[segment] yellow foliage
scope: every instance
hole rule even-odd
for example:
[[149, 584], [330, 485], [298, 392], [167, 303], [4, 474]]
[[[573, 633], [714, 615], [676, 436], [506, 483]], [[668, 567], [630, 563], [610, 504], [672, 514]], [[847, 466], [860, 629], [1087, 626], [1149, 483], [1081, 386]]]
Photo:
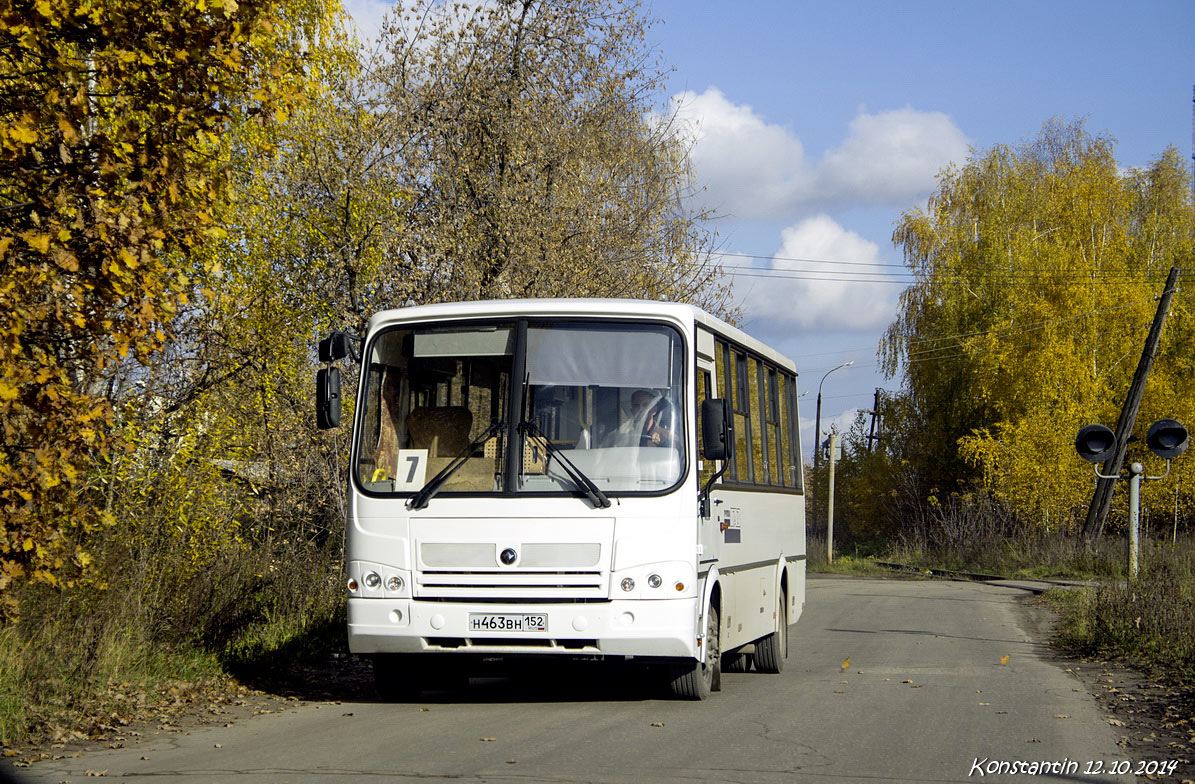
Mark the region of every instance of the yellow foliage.
[[[979, 483], [1028, 521], [1049, 529], [1072, 528], [1085, 512], [1093, 481], [1091, 468], [1074, 454], [1073, 438], [1080, 426], [1094, 421], [1114, 426], [1170, 265], [1184, 264], [1195, 249], [1195, 220], [1184, 162], [1173, 148], [1144, 170], [1120, 171], [1110, 140], [1086, 133], [1081, 126], [1050, 122], [1036, 139], [1018, 148], [999, 146], [941, 174], [927, 213], [917, 209], [904, 215], [893, 236], [918, 282], [901, 296], [901, 313], [888, 332], [882, 349], [889, 373], [902, 369], [918, 421], [909, 428], [918, 444], [910, 453], [929, 482], [959, 490]], [[1181, 289], [1146, 393], [1139, 431], [1160, 416], [1186, 417], [1194, 412], [1187, 394], [1195, 353], [1195, 334], [1180, 314], [1189, 312], [1191, 297]]]
[[[10, 206], [0, 227], [0, 379], [0, 429], [0, 572], [7, 575], [0, 617], [7, 617], [13, 578], [22, 575], [57, 585], [62, 574], [88, 569], [91, 560], [72, 556], [79, 541], [95, 528], [110, 497], [87, 468], [104, 459], [113, 443], [110, 399], [133, 361], [144, 367], [163, 344], [186, 293], [188, 253], [211, 238], [211, 209], [223, 199], [229, 130], [243, 123], [269, 117], [304, 99], [312, 43], [336, 11], [335, 0], [270, 0], [246, 5], [224, 0], [214, 15], [168, 0], [132, 4], [108, 0], [38, 0], [9, 6], [0, 15], [0, 37], [5, 50], [0, 77], [5, 86], [4, 122], [0, 123], [0, 188]], [[257, 101], [249, 96], [267, 80], [271, 88]]]

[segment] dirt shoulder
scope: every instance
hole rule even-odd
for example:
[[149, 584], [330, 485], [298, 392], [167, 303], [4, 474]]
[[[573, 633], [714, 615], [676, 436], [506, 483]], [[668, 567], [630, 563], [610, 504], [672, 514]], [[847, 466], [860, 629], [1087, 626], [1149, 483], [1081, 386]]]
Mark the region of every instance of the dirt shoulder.
[[[1178, 764], [1171, 776], [1138, 776], [1139, 781], [1168, 781], [1195, 784], [1195, 688], [1178, 684], [1164, 673], [1148, 671], [1125, 659], [1088, 659], [1075, 656], [1054, 646], [1056, 661], [1092, 695], [1119, 737], [1118, 744], [1129, 759], [1135, 762], [1175, 760]], [[1035, 639], [1055, 641], [1057, 616], [1042, 598], [1029, 595], [1021, 604], [1026, 629]]]
[[345, 653], [316, 662], [300, 663], [240, 679], [227, 677], [200, 682], [175, 683], [153, 693], [116, 685], [104, 701], [117, 708], [105, 714], [79, 716], [68, 725], [48, 718], [40, 728], [35, 739], [28, 743], [6, 746], [0, 752], [0, 782], [5, 781], [4, 774], [12, 766], [19, 777], [20, 769], [38, 761], [82, 756], [86, 752], [98, 749], [130, 748], [158, 736], [187, 733], [206, 726], [231, 726], [261, 715], [290, 710], [311, 703], [330, 703], [370, 696], [373, 689], [372, 672], [368, 663]]

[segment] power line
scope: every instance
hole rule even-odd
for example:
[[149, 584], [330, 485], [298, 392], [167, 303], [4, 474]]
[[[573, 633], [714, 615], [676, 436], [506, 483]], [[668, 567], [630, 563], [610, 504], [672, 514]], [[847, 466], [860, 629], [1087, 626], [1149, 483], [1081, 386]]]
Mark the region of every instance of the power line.
[[[918, 284], [923, 281], [911, 273], [894, 274], [873, 272], [765, 269], [734, 265], [722, 265], [722, 272], [729, 277], [737, 277], [852, 283], [896, 284], [907, 286]], [[978, 277], [937, 280], [935, 285], [972, 286], [990, 282], [1024, 282], [1074, 286], [1088, 286], [1097, 284], [1101, 286], [1137, 286], [1155, 281], [1152, 274], [1135, 275], [1115, 273], [1097, 276], [1055, 273], [993, 273], [981, 273]]]
[[[950, 341], [956, 341], [960, 338], [1007, 334], [1039, 329], [1056, 324], [1074, 321], [1120, 310], [1157, 299], [1154, 297], [1146, 297], [1106, 308], [1050, 319], [1046, 319], [1021, 325], [1016, 325], [1005, 328], [976, 331], [933, 338], [915, 338], [910, 342], [921, 343], [928, 343]], [[952, 348], [961, 344], [956, 342], [953, 346], [930, 348], [912, 354], [925, 353]]]
[[[722, 270], [728, 277], [742, 277], [837, 282], [877, 283], [910, 285], [922, 282], [924, 273], [909, 269], [905, 264], [774, 256], [743, 253], [720, 253], [712, 255], [723, 258], [728, 257], [808, 264], [869, 267], [866, 271], [775, 267], [763, 268], [748, 264], [719, 264]], [[973, 285], [980, 282], [999, 281], [1030, 281], [1069, 285], [1087, 285], [1093, 283], [1124, 285], [1133, 285], [1150, 282], [1156, 273], [1148, 271], [1116, 271], [1082, 272], [1041, 269], [1007, 270], [970, 270], [962, 278], [960, 271], [942, 266], [935, 271], [947, 274], [960, 274], [958, 279], [938, 279], [934, 282], [940, 285]], [[892, 268], [892, 273], [880, 268]]]
[[[1044, 328], [1051, 325], [1099, 315], [1156, 299], [1152, 297], [1107, 308], [1076, 315], [1043, 321], [1006, 329], [967, 333], [944, 337], [923, 339], [918, 342], [931, 342], [942, 341], [954, 338], [980, 336], [990, 334], [1010, 334]], [[952, 359], [981, 357], [996, 352], [996, 348], [985, 351], [957, 350], [965, 348], [959, 341], [955, 343], [907, 353], [900, 362], [905, 365], [924, 362], [948, 360]], [[879, 362], [856, 362], [855, 367], [877, 367]], [[806, 373], [815, 373], [825, 368], [813, 368], [802, 371]], [[959, 353], [945, 354], [939, 352], [956, 351]]]
[[[1139, 272], [1130, 270], [1118, 271], [1083, 272], [1043, 269], [991, 270], [967, 271], [979, 275], [981, 279], [993, 277], [1006, 278], [1057, 278], [1062, 277], [1080, 280], [1130, 280], [1138, 282], [1147, 280], [1155, 272]], [[822, 259], [730, 252], [717, 252], [710, 255], [724, 258], [729, 257], [762, 260], [776, 262], [788, 262], [842, 266], [861, 266], [875, 268], [894, 268], [899, 270], [898, 274], [914, 278], [919, 273], [902, 263], [837, 259]], [[760, 268], [750, 265], [722, 264], [723, 269], [742, 270], [759, 273], [795, 273], [862, 275], [889, 274], [882, 272], [808, 269]], [[934, 270], [948, 274], [961, 272], [943, 265]]]
[[[1147, 302], [1153, 301], [1158, 298], [1154, 296], [1131, 301], [1107, 308], [1051, 319], [1003, 328], [969, 332], [928, 338], [914, 338], [909, 340], [910, 344], [956, 341], [961, 338], [972, 337], [994, 334], [1006, 334], [1040, 328], [1054, 324], [1100, 315]], [[831, 355], [841, 355], [856, 351], [872, 350], [873, 347], [861, 347], [835, 351], [793, 355], [794, 358]], [[929, 353], [935, 351], [952, 349], [960, 343], [953, 346], [949, 346], [926, 349], [912, 354]]]

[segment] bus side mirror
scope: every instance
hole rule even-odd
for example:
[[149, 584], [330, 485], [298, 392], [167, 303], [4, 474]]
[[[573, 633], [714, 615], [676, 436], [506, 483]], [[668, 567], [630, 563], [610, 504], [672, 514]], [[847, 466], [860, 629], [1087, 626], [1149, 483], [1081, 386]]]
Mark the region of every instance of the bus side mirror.
[[1185, 451], [1189, 443], [1187, 430], [1181, 423], [1172, 419], [1162, 419], [1153, 423], [1150, 427], [1147, 434], [1147, 444], [1150, 450], [1160, 457], [1167, 459], [1178, 457]]
[[316, 407], [317, 425], [319, 429], [324, 430], [338, 427], [340, 423], [341, 408], [340, 393], [340, 371], [336, 366], [322, 368], [317, 372], [316, 381]]
[[731, 441], [730, 424], [731, 420], [728, 414], [727, 400], [720, 398], [703, 400], [701, 410], [701, 420], [703, 447], [703, 458], [709, 460], [726, 460], [729, 456], [729, 446]]
[[1105, 462], [1111, 457], [1115, 450], [1117, 441], [1113, 432], [1105, 426], [1097, 424], [1093, 424], [1083, 427], [1079, 432], [1075, 441], [1075, 447], [1080, 457], [1092, 463], [1100, 463]]
[[350, 337], [347, 333], [340, 331], [333, 331], [328, 337], [320, 341], [318, 345], [318, 354], [320, 362], [332, 362], [349, 356], [351, 352]]

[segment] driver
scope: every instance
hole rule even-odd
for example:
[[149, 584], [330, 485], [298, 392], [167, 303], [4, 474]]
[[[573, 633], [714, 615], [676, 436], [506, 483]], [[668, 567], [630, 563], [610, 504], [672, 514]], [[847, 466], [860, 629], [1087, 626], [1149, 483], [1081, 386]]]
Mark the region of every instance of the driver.
[[672, 411], [671, 404], [659, 394], [646, 389], [639, 389], [632, 394], [629, 415], [618, 428], [605, 439], [605, 446], [668, 446], [672, 444], [673, 437], [671, 429], [672, 419]]

